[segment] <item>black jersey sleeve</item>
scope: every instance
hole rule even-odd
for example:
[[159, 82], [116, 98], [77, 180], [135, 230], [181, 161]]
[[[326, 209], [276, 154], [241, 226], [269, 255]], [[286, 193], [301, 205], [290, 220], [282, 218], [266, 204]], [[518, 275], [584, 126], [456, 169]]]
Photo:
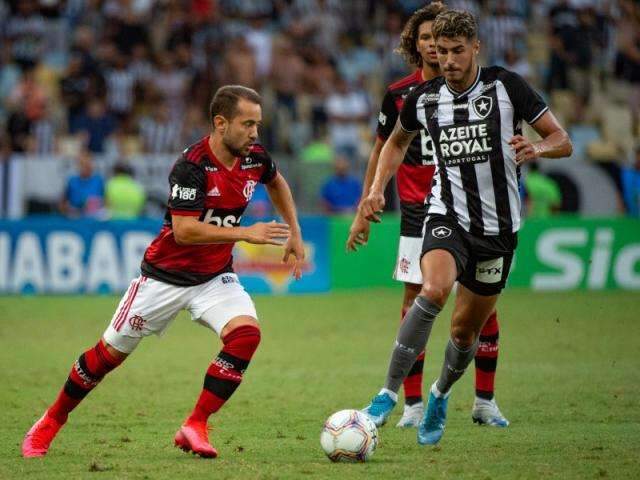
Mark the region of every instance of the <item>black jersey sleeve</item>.
[[514, 109], [514, 116], [516, 120], [524, 119], [530, 125], [536, 122], [549, 108], [541, 97], [521, 76], [514, 72], [504, 70], [500, 78], [506, 89]]
[[398, 117], [398, 110], [391, 91], [387, 89], [382, 104], [381, 109], [379, 113], [376, 134], [385, 141], [390, 136], [392, 132]]
[[168, 203], [171, 214], [177, 211], [198, 212], [203, 210], [205, 202], [205, 188], [206, 180], [204, 170], [198, 165], [184, 159], [181, 159], [177, 161], [169, 175], [170, 193]]
[[268, 152], [264, 148], [259, 154], [260, 159], [263, 165], [263, 171], [259, 181], [264, 184], [270, 183], [276, 176], [278, 171], [276, 165], [274, 161]]
[[401, 128], [407, 132], [414, 132], [420, 129], [420, 125], [417, 118], [417, 100], [419, 95], [415, 95], [418, 89], [414, 89], [405, 99], [399, 118]]

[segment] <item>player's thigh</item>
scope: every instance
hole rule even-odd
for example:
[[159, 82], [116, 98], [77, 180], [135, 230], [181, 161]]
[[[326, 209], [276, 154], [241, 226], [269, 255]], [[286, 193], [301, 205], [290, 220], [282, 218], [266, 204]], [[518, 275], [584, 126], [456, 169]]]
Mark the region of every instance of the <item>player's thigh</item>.
[[426, 223], [422, 248], [421, 268], [423, 280], [422, 294], [443, 306], [456, 280], [464, 269], [468, 259], [468, 251], [466, 243], [457, 224], [450, 218], [439, 215], [430, 216]]
[[254, 303], [240, 282], [236, 273], [225, 273], [218, 276], [203, 285], [192, 299], [188, 307], [193, 320], [212, 329], [220, 336], [227, 325], [238, 317], [249, 317], [257, 323], [258, 318]]
[[422, 275], [420, 265], [420, 260], [422, 248], [422, 237], [417, 237], [401, 236], [399, 240], [397, 259], [393, 277], [395, 280], [403, 282], [406, 284], [413, 284], [422, 285]]
[[[508, 279], [515, 249], [513, 242], [505, 245], [503, 241], [499, 239], [483, 239], [481, 244], [472, 247], [470, 256], [465, 269], [458, 281], [473, 293], [483, 296], [491, 296], [499, 294], [504, 288]], [[496, 242], [500, 242], [500, 248], [493, 250], [492, 247]], [[513, 241], [509, 238], [509, 242]]]
[[451, 336], [458, 346], [469, 346], [473, 344], [478, 337], [481, 330], [490, 314], [495, 310], [495, 306], [499, 295], [480, 295], [470, 290], [460, 283], [457, 289], [455, 305], [452, 316], [451, 327]]
[[127, 291], [123, 296], [103, 337], [106, 343], [121, 352], [128, 354], [132, 352], [143, 338], [152, 334], [161, 335], [169, 324], [186, 304], [189, 287], [179, 287], [142, 276], [132, 281]]

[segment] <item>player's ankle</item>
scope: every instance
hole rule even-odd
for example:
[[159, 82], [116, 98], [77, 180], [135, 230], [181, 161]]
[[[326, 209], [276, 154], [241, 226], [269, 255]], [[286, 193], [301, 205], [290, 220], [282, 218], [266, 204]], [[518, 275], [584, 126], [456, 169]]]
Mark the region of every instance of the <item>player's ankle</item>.
[[204, 414], [203, 412], [197, 411], [199, 409], [195, 409], [191, 414], [186, 420], [185, 423], [189, 424], [194, 423], [199, 424], [197, 423], [202, 423], [207, 424], [209, 415]]

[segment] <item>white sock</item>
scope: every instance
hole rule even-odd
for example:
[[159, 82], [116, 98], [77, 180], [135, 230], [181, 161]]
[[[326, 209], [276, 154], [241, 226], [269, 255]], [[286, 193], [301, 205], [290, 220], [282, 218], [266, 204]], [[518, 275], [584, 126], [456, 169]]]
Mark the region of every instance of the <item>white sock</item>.
[[450, 395], [451, 391], [444, 393], [440, 392], [436, 385], [437, 382], [434, 382], [431, 387], [431, 392], [435, 397], [440, 398], [446, 398]]
[[386, 388], [382, 388], [379, 393], [378, 395], [381, 395], [386, 393], [393, 401], [397, 403], [398, 399], [398, 394]]

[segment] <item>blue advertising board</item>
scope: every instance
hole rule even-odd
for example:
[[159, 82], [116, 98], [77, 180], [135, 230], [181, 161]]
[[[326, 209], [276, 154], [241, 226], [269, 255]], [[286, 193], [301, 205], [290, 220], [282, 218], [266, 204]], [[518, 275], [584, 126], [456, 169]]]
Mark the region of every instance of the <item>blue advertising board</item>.
[[[160, 229], [161, 221], [157, 219], [143, 219], [132, 221], [71, 220], [58, 217], [38, 217], [12, 221], [0, 221], [0, 294], [14, 294], [119, 293], [126, 289], [131, 279], [139, 275], [140, 262], [147, 246]], [[301, 218], [307, 258], [303, 265], [303, 278], [297, 282], [291, 278], [291, 265], [282, 264], [282, 247], [238, 243], [234, 251], [234, 267], [248, 291], [256, 293], [295, 293], [327, 291], [330, 287], [328, 240], [328, 223], [323, 217]], [[250, 224], [252, 220], [248, 219], [242, 224]]]

